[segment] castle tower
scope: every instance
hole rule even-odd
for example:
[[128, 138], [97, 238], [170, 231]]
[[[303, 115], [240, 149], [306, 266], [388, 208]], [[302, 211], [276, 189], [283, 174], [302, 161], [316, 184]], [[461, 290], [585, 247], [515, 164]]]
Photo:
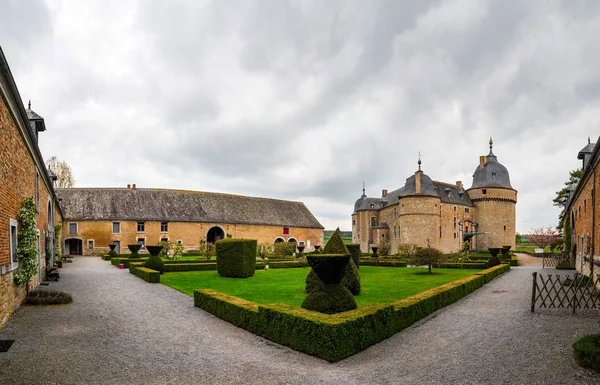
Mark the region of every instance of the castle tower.
[[475, 218], [476, 224], [475, 232], [486, 233], [477, 235], [477, 250], [486, 250], [491, 247], [501, 247], [510, 245], [514, 250], [515, 246], [517, 191], [511, 187], [508, 171], [497, 159], [492, 150], [494, 144], [491, 137], [489, 144], [490, 150], [489, 155], [480, 157], [480, 163], [473, 175], [473, 182], [471, 188], [467, 192], [471, 200], [476, 206]]
[[352, 215], [352, 233], [353, 237], [352, 242], [360, 244], [360, 247], [363, 252], [371, 252], [370, 247], [374, 245], [376, 240], [373, 239], [373, 228], [378, 226], [379, 222], [378, 210], [381, 208], [381, 199], [372, 198], [368, 198], [365, 193], [365, 188], [363, 182], [363, 192], [360, 198], [355, 203], [354, 211]]
[[399, 215], [400, 243], [414, 244], [420, 247], [427, 247], [440, 248], [440, 208], [441, 200], [435, 189], [432, 179], [421, 170], [421, 161], [419, 157], [418, 166], [418, 170], [410, 177], [406, 179], [405, 185], [399, 197]]

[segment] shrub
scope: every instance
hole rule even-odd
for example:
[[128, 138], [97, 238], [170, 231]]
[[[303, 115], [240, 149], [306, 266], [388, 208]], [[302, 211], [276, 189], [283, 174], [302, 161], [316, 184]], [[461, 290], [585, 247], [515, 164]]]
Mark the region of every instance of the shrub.
[[165, 272], [165, 266], [163, 260], [158, 256], [150, 256], [144, 263], [144, 267], [157, 271], [161, 274]]
[[348, 249], [342, 239], [340, 230], [341, 229], [337, 228], [328, 241], [322, 251], [322, 253], [327, 254], [345, 254], [343, 255], [349, 254]]
[[263, 260], [267, 258], [271, 253], [272, 251], [273, 245], [266, 243], [264, 243], [257, 246], [257, 256], [261, 258]]
[[25, 303], [29, 305], [48, 305], [65, 304], [70, 303], [74, 300], [70, 294], [59, 291], [53, 290], [49, 291], [41, 290], [33, 290], [27, 294]]
[[413, 244], [399, 244], [397, 247], [397, 253], [402, 256], [407, 257], [411, 257], [415, 254], [417, 250], [417, 246]]
[[129, 272], [141, 278], [147, 282], [152, 283], [160, 283], [160, 272], [147, 268], [142, 266], [143, 264], [139, 262], [134, 262], [129, 265]]
[[579, 365], [592, 369], [600, 373], [600, 334], [591, 334], [583, 337], [574, 343], [573, 346], [575, 357]]
[[159, 256], [168, 260], [175, 260], [179, 259], [182, 255], [184, 251], [184, 246], [178, 242], [166, 241], [162, 241], [157, 244], [163, 247], [160, 253]]
[[109, 260], [111, 259], [109, 258], [116, 257], [118, 255], [115, 250], [116, 246], [116, 244], [109, 244], [110, 251], [108, 252]]
[[196, 271], [200, 271], [217, 270], [217, 264], [213, 262], [214, 263], [191, 263], [184, 263], [170, 264], [168, 263], [164, 264], [164, 272], [175, 272]]
[[488, 261], [487, 263], [487, 267], [492, 267], [500, 264], [501, 262], [497, 255], [496, 256], [492, 256]]
[[386, 238], [382, 238], [379, 243], [378, 254], [385, 258], [389, 256], [391, 249], [391, 245], [388, 239]]
[[296, 243], [280, 242], [273, 244], [274, 251], [273, 253], [275, 258], [284, 258], [287, 256], [292, 256], [294, 253], [296, 249]]
[[328, 314], [333, 314], [354, 309], [358, 306], [351, 293], [341, 282], [348, 263], [353, 263], [349, 254], [321, 254], [307, 256], [307, 260], [312, 269], [312, 272], [318, 276], [318, 280], [301, 305], [302, 308]]
[[141, 245], [139, 244], [130, 244], [132, 245], [128, 245], [129, 250], [131, 251], [130, 258], [139, 258], [139, 256], [138, 252], [141, 248]]
[[216, 242], [217, 264], [217, 270], [219, 275], [226, 277], [234, 277], [243, 278], [250, 277], [254, 275], [256, 263], [257, 241], [248, 239], [235, 239], [227, 238]]
[[446, 261], [447, 256], [442, 253], [437, 249], [428, 247], [417, 250], [414, 255], [410, 259], [410, 264], [419, 266], [426, 265], [428, 266], [428, 273], [432, 274], [431, 273], [432, 265], [436, 264], [440, 264]]
[[351, 255], [354, 262], [357, 268], [359, 268], [360, 260], [360, 256], [361, 258], [362, 254], [360, 247], [360, 244], [357, 244], [351, 243], [345, 245]]

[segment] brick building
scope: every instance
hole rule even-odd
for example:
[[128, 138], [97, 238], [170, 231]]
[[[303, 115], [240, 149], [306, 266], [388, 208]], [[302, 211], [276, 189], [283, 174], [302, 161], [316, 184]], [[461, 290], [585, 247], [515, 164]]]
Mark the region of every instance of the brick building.
[[258, 243], [295, 242], [309, 250], [323, 242], [323, 228], [303, 203], [272, 199], [196, 191], [137, 188], [135, 184], [124, 188], [85, 188], [57, 189], [65, 219], [63, 230], [66, 253], [77, 255], [98, 255], [109, 251], [108, 244], [117, 244], [117, 252], [130, 253], [126, 245], [133, 244], [154, 245], [164, 240], [178, 242], [188, 250], [198, 249], [201, 240], [214, 242], [225, 237], [257, 239]]
[[569, 186], [564, 218], [563, 223], [565, 235], [570, 232], [571, 242], [571, 253], [576, 257], [576, 269], [587, 275], [592, 273], [596, 274], [600, 273], [600, 209], [595, 198], [595, 193], [600, 187], [600, 154], [600, 140], [593, 144], [588, 137], [588, 143], [578, 154], [577, 158], [582, 161], [582, 177], [576, 186]]
[[19, 265], [16, 255], [16, 248], [18, 241], [19, 224], [17, 220], [24, 198], [33, 197], [36, 205], [38, 238], [37, 244], [38, 254], [38, 274], [31, 279], [30, 288], [36, 287], [44, 277], [46, 264], [46, 239], [49, 239], [50, 260], [54, 258], [53, 246], [54, 232], [54, 225], [61, 221], [62, 216], [53, 187], [53, 181], [46, 168], [38, 146], [38, 134], [46, 130], [44, 119], [31, 110], [31, 104], [27, 110], [23, 104], [3, 51], [0, 47], [0, 228], [0, 328], [4, 325], [10, 316], [23, 302], [25, 295], [25, 286], [16, 286], [13, 279], [13, 274]]
[[473, 175], [472, 186], [466, 191], [461, 181], [451, 184], [433, 180], [421, 170], [421, 160], [419, 159], [417, 171], [406, 180], [405, 185], [393, 191], [383, 190], [380, 198], [366, 197], [364, 187], [362, 196], [356, 201], [352, 218], [353, 242], [360, 243], [362, 252], [368, 252], [372, 246], [377, 246], [381, 240], [387, 238], [394, 253], [400, 244], [412, 244], [422, 247], [433, 247], [445, 252], [458, 252], [464, 241], [469, 240], [472, 250], [484, 250], [490, 247], [515, 246], [517, 191], [512, 188], [508, 171], [497, 159], [492, 150], [493, 143], [490, 138], [490, 151], [488, 155], [480, 157], [480, 162]]

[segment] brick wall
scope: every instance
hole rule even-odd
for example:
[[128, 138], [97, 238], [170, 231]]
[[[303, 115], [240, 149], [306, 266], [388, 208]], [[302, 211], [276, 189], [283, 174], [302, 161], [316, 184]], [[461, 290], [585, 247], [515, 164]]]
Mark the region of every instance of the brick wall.
[[[40, 232], [40, 257], [42, 276], [45, 268], [45, 252], [44, 237], [47, 232], [48, 213], [47, 208], [50, 192], [41, 176], [44, 170], [37, 167], [32, 153], [29, 149], [25, 138], [17, 125], [15, 116], [11, 110], [7, 93], [1, 93], [0, 104], [0, 328], [4, 325], [8, 318], [24, 300], [25, 288], [15, 286], [13, 279], [13, 270], [15, 266], [10, 263], [9, 236], [11, 218], [16, 220], [24, 199], [28, 197], [35, 197], [35, 177], [37, 168], [39, 175], [39, 213], [37, 219], [37, 226]], [[38, 285], [38, 277], [34, 276], [29, 287], [34, 287]], [[54, 217], [60, 221], [60, 213], [56, 208]]]
[[398, 211], [399, 219], [399, 229], [400, 238], [398, 243], [409, 244], [414, 244], [420, 247], [427, 247], [440, 248], [440, 240], [439, 233], [440, 221], [439, 206], [441, 201], [439, 197], [417, 196], [408, 196], [400, 199]]
[[[100, 255], [109, 251], [108, 245], [119, 240], [121, 247], [121, 253], [130, 253], [126, 245], [137, 243], [138, 238], [145, 238], [145, 245], [156, 245], [163, 237], [175, 242], [181, 240], [186, 250], [197, 250], [201, 239], [206, 239], [209, 230], [213, 227], [220, 227], [225, 235], [229, 234], [234, 238], [244, 238], [257, 239], [258, 243], [273, 243], [277, 237], [287, 241], [292, 237], [298, 242], [304, 242], [306, 247], [310, 244], [311, 251], [317, 245], [323, 245], [323, 229], [316, 229], [289, 227], [289, 234], [284, 234], [283, 226], [246, 225], [240, 224], [212, 223], [182, 222], [168, 222], [167, 232], [161, 232], [161, 222], [155, 221], [144, 221], [144, 232], [137, 232], [137, 221], [114, 221], [120, 223], [120, 234], [112, 234], [112, 227], [113, 221], [65, 221], [63, 228], [63, 236], [65, 240], [72, 239], [78, 239], [82, 241], [84, 255]], [[69, 234], [69, 223], [77, 223], [77, 234]], [[94, 240], [94, 249], [88, 248], [88, 240]]]

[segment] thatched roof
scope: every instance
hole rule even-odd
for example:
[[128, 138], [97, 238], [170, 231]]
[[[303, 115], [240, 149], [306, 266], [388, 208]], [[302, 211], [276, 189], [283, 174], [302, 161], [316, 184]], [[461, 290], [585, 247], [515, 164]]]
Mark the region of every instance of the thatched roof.
[[125, 188], [70, 188], [68, 189], [56, 189], [64, 215], [64, 219], [72, 221], [97, 220], [167, 221], [178, 222], [207, 222], [237, 224], [275, 225], [289, 227], [324, 228], [302, 202], [289, 201], [218, 193], [181, 190], [153, 189], [139, 188], [135, 189]]

